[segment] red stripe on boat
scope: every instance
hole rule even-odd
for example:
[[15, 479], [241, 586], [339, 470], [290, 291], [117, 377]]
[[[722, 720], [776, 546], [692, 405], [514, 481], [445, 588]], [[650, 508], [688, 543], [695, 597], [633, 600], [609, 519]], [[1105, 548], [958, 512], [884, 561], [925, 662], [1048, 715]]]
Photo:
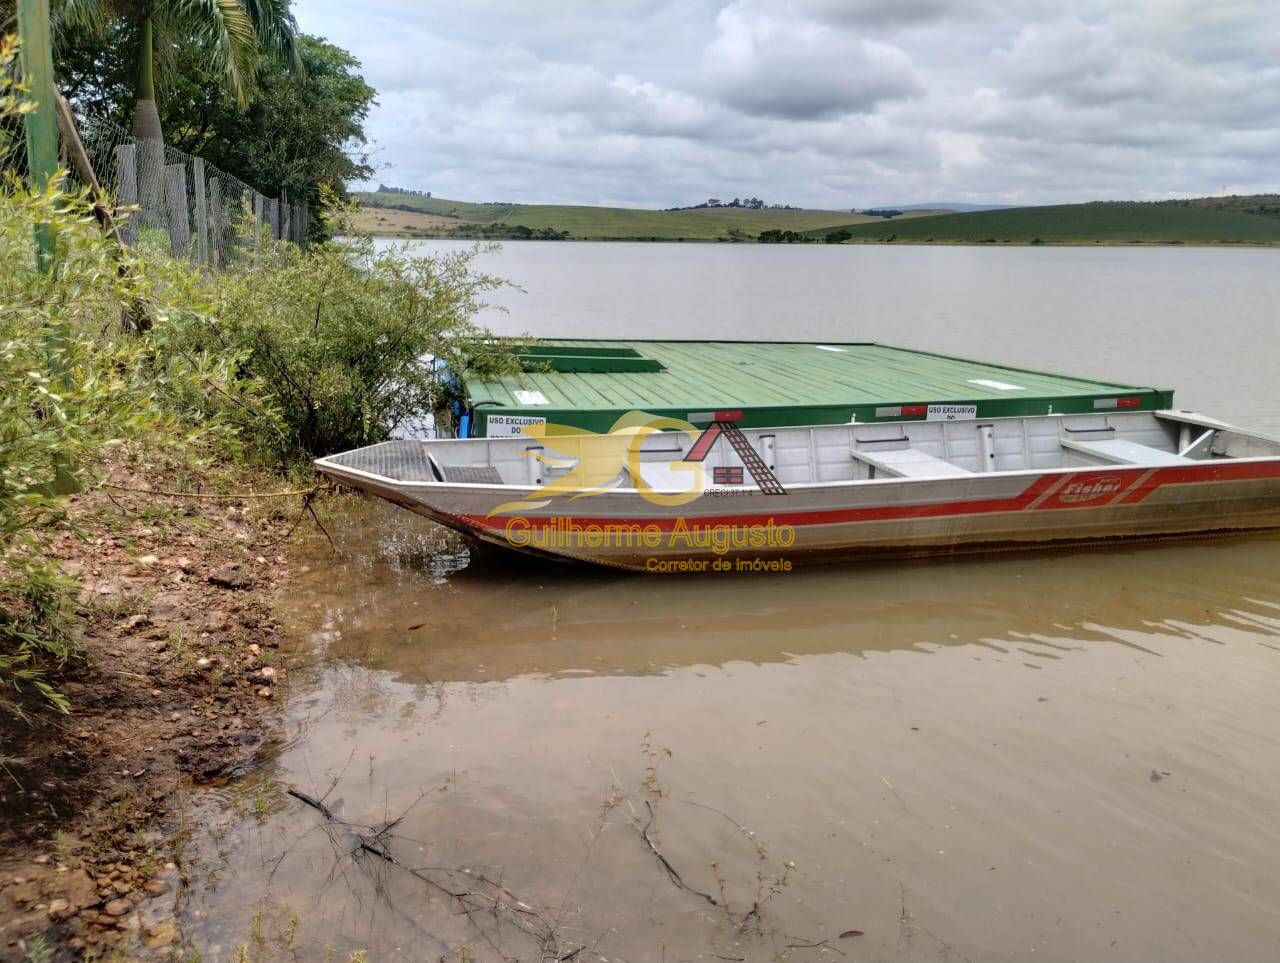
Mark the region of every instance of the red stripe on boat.
[[[1051, 475], [1040, 476], [1019, 495], [1011, 497], [906, 505], [889, 505], [860, 508], [761, 513], [740, 515], [680, 516], [686, 526], [783, 524], [795, 526], [825, 525], [852, 522], [926, 518], [1031, 510], [1057, 510], [1100, 507], [1115, 499], [1118, 492], [1101, 492], [1096, 499], [1072, 501], [1067, 495], [1068, 489], [1099, 477], [1117, 477], [1125, 494], [1115, 504], [1136, 504], [1164, 485], [1251, 480], [1280, 477], [1280, 460], [1259, 463], [1163, 468], [1152, 473], [1149, 469], [1122, 469], [1112, 472], [1085, 472], [1067, 476]], [[654, 525], [664, 531], [674, 528], [676, 517], [637, 517], [576, 516], [581, 524], [616, 525]], [[476, 527], [501, 532], [507, 522], [501, 516], [496, 523], [488, 516], [461, 515], [456, 517]], [[1037, 505], [1033, 504], [1055, 486], [1059, 487]], [[1150, 474], [1148, 478], [1139, 482], [1139, 477]]]

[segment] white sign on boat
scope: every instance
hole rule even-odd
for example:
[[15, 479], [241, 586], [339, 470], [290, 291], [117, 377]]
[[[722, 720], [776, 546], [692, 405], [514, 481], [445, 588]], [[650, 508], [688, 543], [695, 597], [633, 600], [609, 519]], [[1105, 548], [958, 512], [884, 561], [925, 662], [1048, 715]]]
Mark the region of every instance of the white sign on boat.
[[970, 420], [977, 418], [977, 405], [972, 405], [929, 404], [927, 408], [926, 421], [947, 421]]
[[545, 425], [548, 420], [544, 417], [509, 415], [491, 415], [488, 419], [488, 436], [493, 437], [501, 437], [520, 436], [524, 427], [528, 426]]

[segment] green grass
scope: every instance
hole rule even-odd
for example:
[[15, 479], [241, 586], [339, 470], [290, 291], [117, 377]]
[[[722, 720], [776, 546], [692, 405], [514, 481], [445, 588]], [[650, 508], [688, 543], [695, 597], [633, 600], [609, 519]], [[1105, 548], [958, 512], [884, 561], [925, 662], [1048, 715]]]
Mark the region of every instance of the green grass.
[[[853, 235], [852, 242], [894, 241], [909, 243], [1036, 243], [1077, 244], [1105, 243], [1268, 244], [1280, 243], [1280, 218], [1234, 209], [1219, 209], [1195, 203], [1094, 202], [1083, 204], [1020, 208], [881, 221], [874, 224], [852, 223], [842, 225]], [[805, 233], [820, 235], [826, 230], [811, 230]]]
[[869, 218], [846, 212], [818, 210], [756, 210], [726, 208], [668, 211], [564, 205], [481, 204], [386, 192], [373, 192], [356, 196], [367, 207], [402, 207], [426, 213], [457, 217], [460, 224], [505, 224], [568, 231], [572, 237], [580, 239], [619, 239], [711, 241], [732, 238], [731, 232], [737, 231], [751, 240], [763, 230], [775, 228], [799, 231], [818, 230], [853, 223], [879, 222], [879, 218]]
[[514, 210], [523, 205], [475, 203], [389, 192], [369, 192], [356, 194], [359, 201], [365, 206], [400, 208], [457, 218], [468, 223], [496, 223], [501, 221]]

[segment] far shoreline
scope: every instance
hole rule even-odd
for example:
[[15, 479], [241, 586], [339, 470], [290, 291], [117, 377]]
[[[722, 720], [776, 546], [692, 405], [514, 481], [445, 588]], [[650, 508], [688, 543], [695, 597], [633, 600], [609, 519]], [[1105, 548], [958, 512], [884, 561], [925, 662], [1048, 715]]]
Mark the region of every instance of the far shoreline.
[[1135, 240], [1044, 240], [1038, 241], [1012, 240], [963, 240], [949, 239], [927, 240], [905, 239], [890, 240], [878, 239], [850, 239], [832, 244], [819, 240], [807, 242], [774, 244], [758, 241], [721, 238], [581, 237], [572, 237], [555, 240], [526, 238], [488, 238], [467, 236], [393, 233], [381, 233], [374, 231], [369, 235], [377, 240], [422, 241], [452, 241], [478, 243], [520, 244], [592, 243], [608, 244], [623, 243], [701, 245], [737, 245], [779, 247], [833, 246], [989, 247], [1121, 247], [1280, 248], [1280, 241]]

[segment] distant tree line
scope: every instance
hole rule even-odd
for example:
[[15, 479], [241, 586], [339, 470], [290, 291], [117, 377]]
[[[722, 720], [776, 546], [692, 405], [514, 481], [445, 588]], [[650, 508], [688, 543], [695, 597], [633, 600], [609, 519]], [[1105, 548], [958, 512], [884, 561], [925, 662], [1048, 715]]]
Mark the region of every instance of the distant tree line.
[[767, 205], [762, 199], [756, 197], [742, 198], [735, 197], [729, 203], [717, 198], [710, 198], [702, 203], [686, 206], [665, 208], [666, 211], [677, 211], [716, 208], [725, 208], [755, 210], [800, 210], [801, 208], [780, 204]]
[[791, 230], [771, 229], [761, 232], [757, 238], [758, 242], [764, 244], [802, 244], [819, 243], [838, 244], [853, 238], [852, 233], [845, 229], [841, 228], [830, 232], [820, 237], [810, 233], [802, 233]]
[[882, 217], [886, 219], [902, 215], [903, 211], [895, 209], [867, 209], [860, 212], [855, 210], [854, 213], [860, 213], [866, 216]]
[[390, 186], [379, 183], [377, 192], [381, 193], [398, 194], [422, 197], [432, 199], [432, 192]]
[[450, 236], [490, 239], [537, 240], [561, 241], [569, 239], [571, 235], [569, 231], [560, 231], [550, 227], [534, 228], [523, 225], [514, 225], [502, 223], [493, 224], [464, 224], [450, 231]]
[[1280, 217], [1280, 194], [1261, 194], [1257, 195], [1238, 195], [1168, 200], [1153, 203], [1175, 206], [1202, 208], [1252, 214], [1270, 217]]

